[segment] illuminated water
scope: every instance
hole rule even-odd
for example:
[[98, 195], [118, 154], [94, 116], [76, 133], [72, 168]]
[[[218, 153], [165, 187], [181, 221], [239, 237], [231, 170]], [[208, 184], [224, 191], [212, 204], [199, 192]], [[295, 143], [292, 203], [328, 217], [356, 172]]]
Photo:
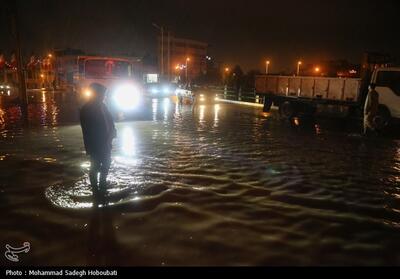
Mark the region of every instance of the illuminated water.
[[106, 207], [94, 210], [87, 175], [88, 161], [83, 151], [80, 127], [76, 125], [77, 117], [74, 100], [66, 96], [39, 93], [30, 109], [31, 128], [21, 128], [18, 108], [4, 106], [0, 113], [1, 134], [0, 139], [1, 247], [8, 243], [17, 247], [26, 241], [31, 242], [31, 252], [20, 256], [22, 264], [31, 265], [301, 265], [381, 265], [400, 265], [400, 141], [395, 137], [364, 139], [357, 135], [359, 127], [343, 120], [323, 120], [316, 123], [299, 120], [289, 123], [281, 122], [276, 115], [264, 115], [258, 110], [222, 104], [209, 104], [192, 111], [190, 107], [181, 108], [169, 100], [150, 101], [139, 120], [117, 123], [119, 137], [114, 146], [114, 161], [110, 178], [110, 197]]

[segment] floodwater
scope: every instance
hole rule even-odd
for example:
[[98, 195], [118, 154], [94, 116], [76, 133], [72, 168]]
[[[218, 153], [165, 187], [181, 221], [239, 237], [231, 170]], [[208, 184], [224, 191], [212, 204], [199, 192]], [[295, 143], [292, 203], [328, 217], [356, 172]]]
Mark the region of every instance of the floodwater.
[[[149, 100], [140, 116], [117, 124], [118, 138], [114, 144], [108, 203], [102, 208], [92, 208], [92, 197], [87, 175], [89, 164], [84, 152], [75, 100], [67, 94], [39, 93], [30, 100], [30, 128], [22, 127], [18, 107], [3, 105], [0, 114], [0, 213], [1, 248], [8, 244], [17, 247], [28, 241], [32, 246], [28, 254], [19, 254], [21, 265], [98, 265], [106, 266], [247, 265], [400, 265], [400, 139], [396, 136], [365, 139], [358, 135], [361, 127], [344, 119], [301, 120], [296, 119], [290, 123], [279, 120], [276, 114], [264, 114], [258, 109], [220, 103], [200, 106], [193, 112], [190, 106], [179, 107], [172, 99]], [[2, 264], [12, 264], [2, 257]]]

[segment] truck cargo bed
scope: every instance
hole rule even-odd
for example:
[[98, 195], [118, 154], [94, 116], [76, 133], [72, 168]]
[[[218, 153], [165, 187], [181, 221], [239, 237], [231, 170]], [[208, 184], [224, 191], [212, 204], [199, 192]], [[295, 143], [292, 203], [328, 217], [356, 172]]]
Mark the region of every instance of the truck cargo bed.
[[351, 78], [335, 78], [313, 77], [273, 76], [264, 75], [256, 77], [256, 93], [260, 95], [266, 95], [272, 97], [292, 98], [311, 101], [333, 103], [355, 103], [358, 101], [361, 84], [361, 79]]

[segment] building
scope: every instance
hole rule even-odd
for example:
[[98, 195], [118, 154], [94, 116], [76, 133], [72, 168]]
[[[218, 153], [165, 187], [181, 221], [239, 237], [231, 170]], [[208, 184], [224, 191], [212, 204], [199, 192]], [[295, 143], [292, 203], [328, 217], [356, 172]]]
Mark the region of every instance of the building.
[[159, 37], [158, 50], [158, 57], [160, 73], [163, 76], [168, 79], [178, 79], [182, 81], [186, 81], [186, 71], [188, 80], [190, 81], [207, 72], [207, 58], [208, 44], [203, 42], [188, 39], [178, 38], [164, 33], [164, 37]]

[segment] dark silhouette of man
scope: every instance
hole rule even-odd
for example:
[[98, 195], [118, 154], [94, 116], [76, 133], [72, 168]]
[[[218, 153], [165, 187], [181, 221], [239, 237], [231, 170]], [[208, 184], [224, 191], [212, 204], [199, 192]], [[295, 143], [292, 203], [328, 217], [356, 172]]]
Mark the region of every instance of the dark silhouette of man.
[[[90, 86], [90, 90], [92, 91], [92, 97], [83, 107], [80, 112], [80, 119], [86, 152], [90, 157], [91, 164], [90, 171], [90, 181], [94, 196], [96, 196], [100, 193], [105, 195], [106, 187], [106, 182], [111, 163], [111, 158], [112, 142], [116, 135], [116, 131], [113, 119], [109, 111], [104, 103], [107, 89], [102, 85], [95, 83]], [[100, 183], [98, 183], [98, 176], [100, 172]]]

